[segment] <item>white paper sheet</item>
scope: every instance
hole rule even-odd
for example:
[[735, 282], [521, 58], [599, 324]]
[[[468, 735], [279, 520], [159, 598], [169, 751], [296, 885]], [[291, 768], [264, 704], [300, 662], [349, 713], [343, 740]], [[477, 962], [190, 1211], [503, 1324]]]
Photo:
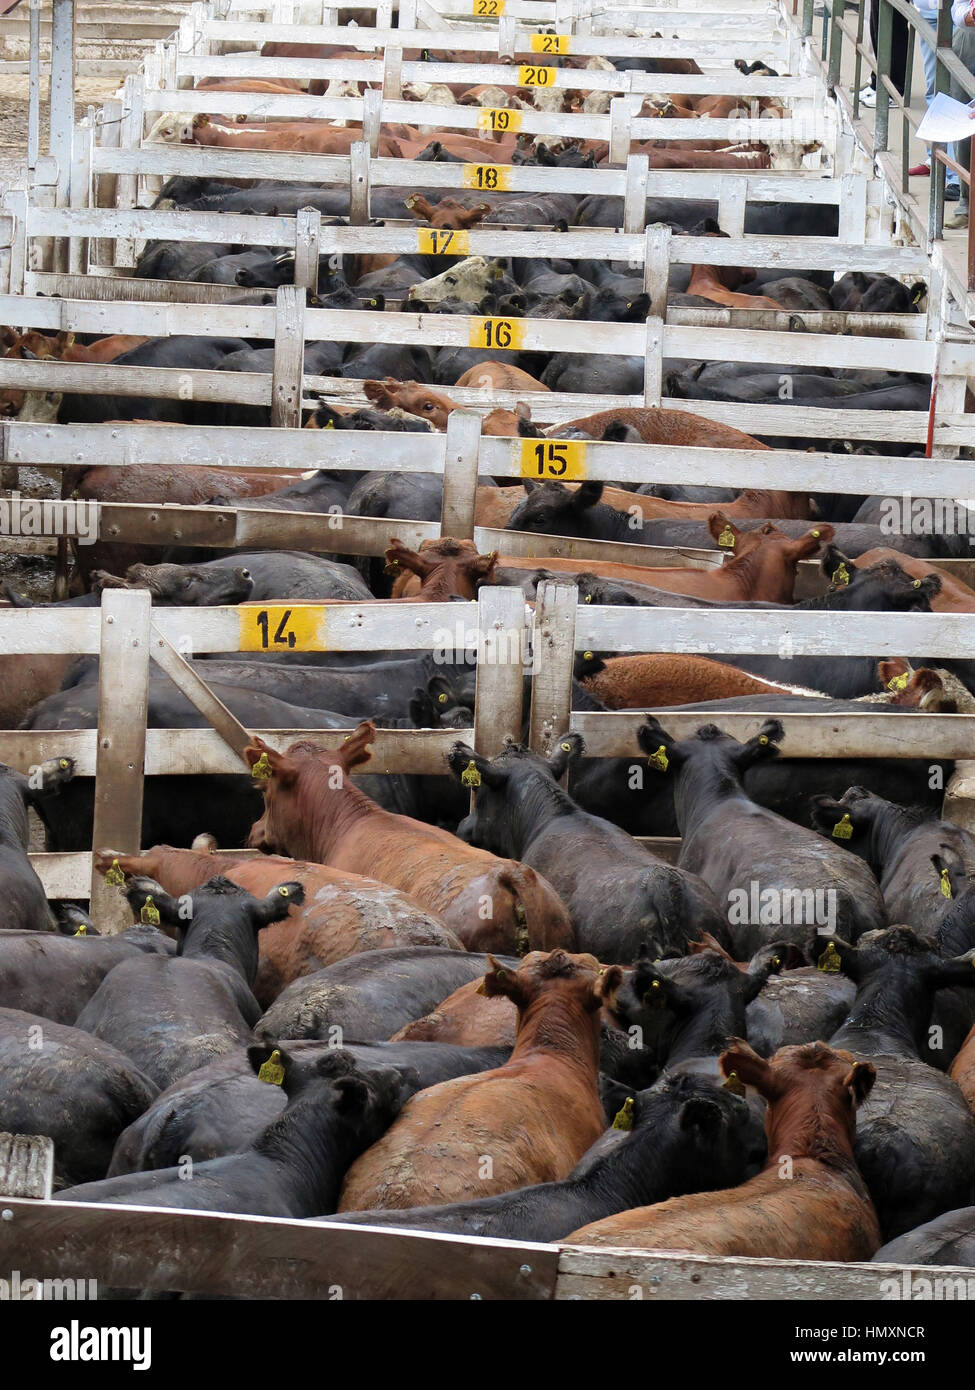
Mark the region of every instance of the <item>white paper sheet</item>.
[[916, 131], [917, 138], [925, 142], [946, 143], [975, 136], [975, 109], [955, 100], [942, 92], [935, 95]]

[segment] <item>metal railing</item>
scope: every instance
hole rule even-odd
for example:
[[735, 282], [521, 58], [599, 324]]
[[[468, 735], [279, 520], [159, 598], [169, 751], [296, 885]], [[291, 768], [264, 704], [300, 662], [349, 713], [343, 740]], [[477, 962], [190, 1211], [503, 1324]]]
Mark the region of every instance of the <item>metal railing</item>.
[[[898, 190], [904, 199], [914, 199], [909, 189], [910, 138], [916, 131], [924, 111], [911, 110], [913, 69], [917, 42], [928, 44], [935, 58], [935, 93], [947, 92], [953, 78], [969, 98], [975, 99], [975, 74], [968, 70], [952, 49], [951, 0], [932, 0], [938, 9], [936, 26], [925, 21], [911, 0], [872, 0], [879, 6], [875, 52], [870, 41], [868, 17], [871, 0], [802, 0], [802, 35], [815, 43], [815, 20], [822, 18], [819, 51], [829, 87], [846, 107], [861, 139], [866, 133], [874, 158], [890, 150], [891, 111], [901, 118], [901, 147], [899, 167], [892, 162], [888, 172], [899, 172]], [[932, 159], [927, 222], [928, 237], [933, 241], [944, 238], [945, 171], [952, 169], [966, 187], [970, 187], [970, 172], [951, 158], [943, 144], [931, 146]], [[907, 25], [903, 93], [892, 76], [892, 66], [895, 14]], [[869, 129], [859, 93], [866, 74], [873, 74], [876, 82], [876, 101], [872, 133]], [[967, 289], [975, 293], [975, 232], [970, 219], [967, 246]], [[854, 59], [852, 85], [847, 92], [842, 79], [844, 57], [851, 51], [844, 44], [851, 44]]]

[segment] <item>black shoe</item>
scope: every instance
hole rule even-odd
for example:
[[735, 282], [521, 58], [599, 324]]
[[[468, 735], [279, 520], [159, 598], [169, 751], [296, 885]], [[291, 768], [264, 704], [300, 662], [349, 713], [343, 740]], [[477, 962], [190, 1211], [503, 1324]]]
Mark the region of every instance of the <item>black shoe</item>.
[[957, 202], [960, 197], [960, 186], [955, 184], [945, 186], [944, 197], [946, 202]]

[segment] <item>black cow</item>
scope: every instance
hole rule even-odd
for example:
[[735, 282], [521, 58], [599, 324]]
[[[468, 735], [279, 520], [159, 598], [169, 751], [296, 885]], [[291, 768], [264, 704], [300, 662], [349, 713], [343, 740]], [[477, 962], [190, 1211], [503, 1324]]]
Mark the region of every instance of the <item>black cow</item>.
[[0, 890], [4, 903], [4, 927], [42, 932], [56, 931], [56, 925], [43, 886], [28, 858], [29, 838], [28, 807], [38, 796], [57, 794], [61, 785], [73, 776], [74, 764], [71, 758], [50, 759], [33, 770], [30, 778], [0, 763]]
[[658, 956], [681, 953], [704, 930], [729, 942], [720, 905], [700, 878], [662, 862], [616, 826], [581, 809], [559, 785], [571, 761], [579, 756], [584, 746], [579, 734], [564, 734], [547, 760], [521, 745], [510, 745], [492, 761], [458, 741], [448, 755], [449, 765], [459, 781], [474, 769], [479, 779], [465, 839], [498, 855], [523, 861], [549, 880], [569, 910], [581, 949], [606, 962], [629, 962], [644, 948]]
[[126, 885], [125, 894], [134, 911], [146, 916], [153, 907], [161, 922], [180, 933], [176, 957], [144, 955], [126, 960], [109, 973], [79, 1016], [77, 1026], [115, 1045], [163, 1087], [250, 1039], [252, 1026], [260, 1016], [260, 1008], [251, 991], [258, 965], [258, 931], [287, 916], [290, 906], [305, 899], [301, 883], [284, 881], [260, 901], [226, 878], [217, 877], [176, 901], [151, 879], [136, 876]]
[[743, 779], [748, 767], [776, 757], [784, 729], [777, 720], [766, 721], [758, 734], [743, 745], [711, 724], [700, 727], [695, 735], [677, 744], [656, 719], [649, 718], [636, 735], [654, 773], [673, 778], [675, 811], [682, 836], [679, 864], [704, 878], [726, 909], [736, 958], [749, 958], [762, 946], [778, 938], [796, 943], [804, 941], [812, 924], [857, 939], [863, 932], [886, 926], [887, 918], [879, 887], [866, 865], [814, 832], [790, 822], [754, 802], [744, 790]]
[[874, 1202], [883, 1236], [887, 1241], [950, 1209], [967, 1205], [975, 1198], [975, 1122], [958, 1084], [920, 1060], [919, 1049], [929, 1022], [933, 993], [950, 985], [975, 986], [975, 969], [970, 958], [944, 959], [932, 944], [906, 927], [894, 927], [855, 948], [840, 940], [831, 941], [832, 953], [858, 986], [851, 1014], [829, 1041], [831, 1046], [845, 1049], [874, 1063], [877, 1075], [873, 1092], [858, 1114], [853, 1152]]
[[57, 1023], [74, 1026], [78, 1016], [110, 970], [122, 961], [140, 953], [173, 955], [176, 944], [153, 926], [138, 925], [116, 935], [69, 937], [34, 931], [0, 930], [0, 1007], [46, 1017]]
[[[174, 1082], [118, 1139], [107, 1176], [175, 1167], [185, 1155], [197, 1163], [250, 1148], [264, 1129], [288, 1106], [283, 1088], [260, 1083], [252, 1068], [246, 1048], [226, 1055]], [[386, 1067], [407, 1068], [417, 1077], [416, 1089], [423, 1089], [456, 1076], [470, 1074], [502, 1065], [511, 1053], [508, 1047], [462, 1047], [449, 1044], [414, 1041], [393, 1043], [354, 1043], [342, 1046], [362, 1068]], [[315, 1040], [289, 1042], [288, 1055], [303, 1067], [334, 1050], [334, 1044]]]
[[156, 1084], [118, 1049], [80, 1029], [56, 1023], [47, 1018], [14, 1009], [0, 1008], [0, 1132], [49, 1136], [54, 1142], [54, 1179], [57, 1187], [99, 1179], [106, 1173], [117, 1136], [145, 1110], [158, 1093]]
[[344, 1173], [357, 1156], [383, 1135], [414, 1088], [414, 1077], [390, 1066], [362, 1070], [350, 1054], [338, 1048], [303, 1065], [283, 1049], [260, 1043], [247, 1049], [253, 1070], [269, 1084], [283, 1087], [288, 1104], [244, 1153], [222, 1156], [194, 1165], [188, 1174], [186, 1165], [147, 1172], [132, 1173], [82, 1185], [59, 1194], [61, 1200], [197, 1209], [297, 1218], [328, 1214], [334, 1211]]

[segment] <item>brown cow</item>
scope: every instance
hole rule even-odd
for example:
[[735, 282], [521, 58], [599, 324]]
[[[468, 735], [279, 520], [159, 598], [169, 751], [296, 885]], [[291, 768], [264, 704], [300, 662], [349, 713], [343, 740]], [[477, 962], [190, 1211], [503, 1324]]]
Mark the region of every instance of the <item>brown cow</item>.
[[369, 762], [376, 727], [366, 721], [333, 754], [306, 743], [296, 743], [281, 755], [257, 739], [245, 749], [246, 762], [262, 776], [266, 810], [249, 835], [249, 846], [326, 864], [354, 873], [365, 873], [403, 891], [445, 923], [470, 950], [493, 950], [513, 954], [574, 944], [574, 933], [567, 910], [549, 883], [528, 867], [469, 846], [445, 830], [381, 809], [347, 777], [353, 768]]
[[735, 558], [718, 567], [695, 569], [687, 567], [647, 567], [642, 582], [664, 590], [707, 599], [746, 603], [757, 602], [792, 603], [798, 563], [814, 555], [820, 547], [832, 539], [834, 528], [826, 522], [797, 539], [789, 537], [770, 522], [756, 531], [743, 533], [734, 528], [725, 512], [712, 512], [708, 519], [709, 529], [716, 540], [732, 532], [735, 539]]
[[478, 224], [491, 209], [490, 203], [481, 203], [469, 208], [451, 197], [443, 197], [438, 204], [431, 205], [422, 194], [412, 194], [405, 200], [405, 204], [415, 218], [436, 229], [467, 229]]
[[456, 380], [455, 387], [465, 388], [488, 389], [495, 391], [549, 392], [550, 388], [520, 368], [497, 362], [484, 362], [471, 367]]
[[972, 1027], [953, 1061], [948, 1074], [959, 1086], [970, 1109], [975, 1115], [975, 1026]]
[[393, 588], [393, 598], [433, 602], [448, 601], [453, 595], [468, 600], [476, 599], [481, 584], [492, 582], [498, 556], [496, 552], [480, 556], [473, 542], [443, 537], [422, 542], [419, 551], [412, 550], [393, 537], [384, 553], [388, 568], [409, 571], [409, 579], [399, 575]]
[[881, 1244], [876, 1214], [853, 1154], [856, 1111], [870, 1093], [876, 1074], [873, 1065], [820, 1042], [782, 1048], [769, 1061], [759, 1056], [745, 1041], [736, 1038], [719, 1059], [723, 1072], [756, 1089], [767, 1102], [768, 1161], [760, 1174], [736, 1188], [673, 1198], [652, 1206], [633, 1209], [582, 1227], [565, 1238], [570, 1245], [677, 1250], [716, 1255], [803, 1260], [868, 1261]]
[[[230, 127], [217, 124], [205, 113], [195, 117], [192, 129], [194, 142], [208, 147], [262, 149], [285, 152], [331, 154], [348, 154], [352, 144], [363, 139], [362, 125], [337, 126], [319, 121], [282, 121], [259, 125], [236, 124]], [[402, 154], [399, 144], [385, 135], [379, 135], [378, 152], [379, 157], [400, 158]]]
[[259, 964], [253, 993], [266, 1009], [289, 982], [361, 952], [409, 946], [430, 946], [463, 951], [462, 943], [441, 922], [406, 896], [379, 882], [318, 864], [264, 855], [249, 859], [202, 850], [156, 845], [143, 853], [128, 855], [112, 850], [98, 850], [94, 865], [103, 876], [116, 864], [125, 874], [150, 876], [172, 896], [187, 895], [217, 874], [225, 876], [254, 895], [264, 897], [278, 882], [295, 880], [305, 887], [305, 902], [291, 907], [287, 918], [261, 931], [258, 938]]
[[753, 269], [725, 266], [712, 266], [696, 264], [692, 268], [686, 294], [707, 300], [721, 306], [733, 308], [759, 308], [781, 310], [785, 306], [767, 296], [736, 293], [739, 286], [754, 279], [756, 274]]
[[[600, 1007], [619, 988], [623, 972], [617, 965], [601, 969], [595, 957], [558, 951], [529, 954], [515, 972], [496, 963], [480, 985], [486, 995], [506, 995], [518, 1008], [518, 1033], [510, 1060], [498, 1069], [447, 1081], [414, 1095], [384, 1137], [357, 1160], [346, 1174], [339, 1211], [398, 1208], [443, 1204], [512, 1190], [529, 1184], [564, 1179], [606, 1127], [598, 1089]], [[484, 1155], [491, 1156], [490, 1172], [485, 1172]]]

